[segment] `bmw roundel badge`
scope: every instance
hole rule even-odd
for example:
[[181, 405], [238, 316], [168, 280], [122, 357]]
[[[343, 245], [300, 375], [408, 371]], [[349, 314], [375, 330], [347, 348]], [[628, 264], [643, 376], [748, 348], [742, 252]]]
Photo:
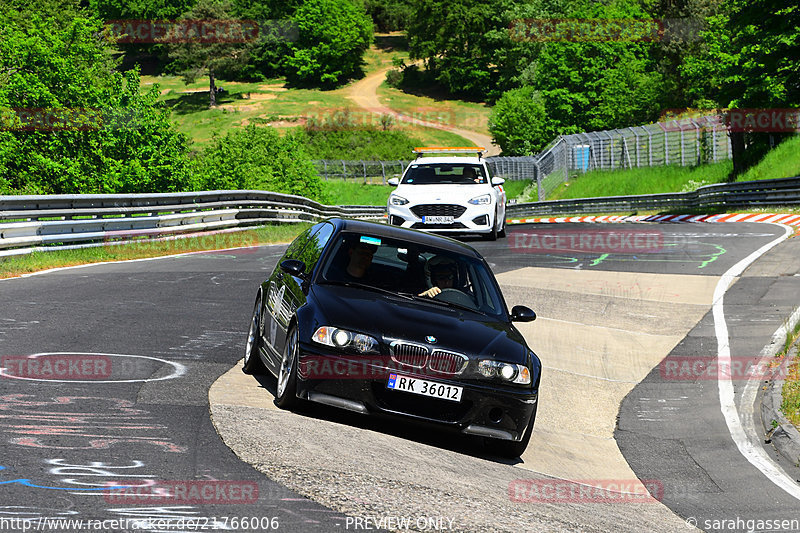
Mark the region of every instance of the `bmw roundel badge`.
[[426, 336], [425, 339], [428, 343], [433, 344], [434, 344], [437, 342], [437, 338], [429, 335], [430, 336]]

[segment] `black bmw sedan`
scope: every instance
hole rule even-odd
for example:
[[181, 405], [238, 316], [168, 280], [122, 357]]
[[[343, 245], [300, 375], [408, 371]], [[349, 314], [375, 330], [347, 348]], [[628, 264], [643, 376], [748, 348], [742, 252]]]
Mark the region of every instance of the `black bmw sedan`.
[[265, 369], [277, 377], [276, 404], [285, 409], [304, 399], [361, 413], [404, 417], [436, 424], [462, 433], [487, 437], [497, 455], [517, 457], [527, 448], [536, 415], [541, 364], [512, 322], [535, 320], [535, 313], [525, 306], [516, 306], [509, 312], [493, 274], [483, 258], [472, 247], [445, 237], [376, 223], [345, 219], [332, 219], [314, 225], [293, 241], [269, 278], [259, 287], [248, 335], [243, 371], [257, 374]]

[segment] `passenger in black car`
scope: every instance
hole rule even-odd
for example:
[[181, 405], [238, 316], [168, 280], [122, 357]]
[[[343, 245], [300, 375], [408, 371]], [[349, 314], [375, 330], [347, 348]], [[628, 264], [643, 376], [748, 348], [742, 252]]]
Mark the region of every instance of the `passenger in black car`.
[[354, 278], [361, 279], [366, 277], [374, 255], [377, 249], [376, 246], [360, 242], [356, 242], [348, 250], [349, 261], [345, 270], [348, 275]]

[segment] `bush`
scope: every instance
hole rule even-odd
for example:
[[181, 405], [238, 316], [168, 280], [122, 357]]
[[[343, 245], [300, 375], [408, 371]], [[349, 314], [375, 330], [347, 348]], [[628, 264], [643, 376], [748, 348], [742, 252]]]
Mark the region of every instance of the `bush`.
[[309, 0], [301, 5], [292, 17], [298, 29], [298, 40], [292, 45], [292, 55], [286, 58], [287, 77], [291, 82], [301, 85], [332, 87], [347, 79], [362, 73], [363, 56], [372, 41], [373, 33], [372, 23], [365, 13], [348, 0]]
[[[103, 39], [102, 24], [96, 19], [77, 15], [67, 20], [41, 17], [34, 13], [21, 20], [3, 19], [9, 14], [0, 12], [0, 71], [6, 74], [0, 86], [0, 114], [6, 125], [0, 136], [0, 190], [5, 193], [111, 193], [180, 191], [188, 186], [187, 140], [169, 121], [168, 112], [157, 104], [158, 87], [142, 94], [137, 70], [122, 74], [114, 70], [107, 42]], [[16, 113], [14, 109], [28, 110], [32, 118], [29, 122], [24, 113]]]
[[500, 98], [492, 110], [489, 120], [489, 129], [495, 141], [501, 148], [504, 155], [528, 155], [542, 150], [558, 133], [558, 125], [551, 119], [541, 96], [533, 87], [523, 87], [508, 91]]
[[324, 202], [319, 178], [299, 136], [290, 133], [282, 136], [274, 128], [251, 126], [241, 129], [232, 130], [223, 137], [216, 137], [210, 146], [200, 153], [197, 160], [197, 180], [195, 184], [196, 190], [234, 190], [253, 189], [298, 195]]
[[352, 127], [339, 129], [319, 128], [306, 128], [303, 132], [303, 141], [312, 159], [339, 159], [376, 161], [383, 160], [407, 160], [411, 157], [413, 148], [422, 144], [419, 140], [413, 138], [400, 131], [365, 127]]

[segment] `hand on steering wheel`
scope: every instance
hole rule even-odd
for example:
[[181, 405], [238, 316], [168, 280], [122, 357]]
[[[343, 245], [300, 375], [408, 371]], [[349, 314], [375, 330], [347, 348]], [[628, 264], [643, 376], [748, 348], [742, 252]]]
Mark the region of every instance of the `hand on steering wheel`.
[[443, 291], [438, 287], [435, 286], [419, 294], [418, 296], [432, 298], [441, 293]]

